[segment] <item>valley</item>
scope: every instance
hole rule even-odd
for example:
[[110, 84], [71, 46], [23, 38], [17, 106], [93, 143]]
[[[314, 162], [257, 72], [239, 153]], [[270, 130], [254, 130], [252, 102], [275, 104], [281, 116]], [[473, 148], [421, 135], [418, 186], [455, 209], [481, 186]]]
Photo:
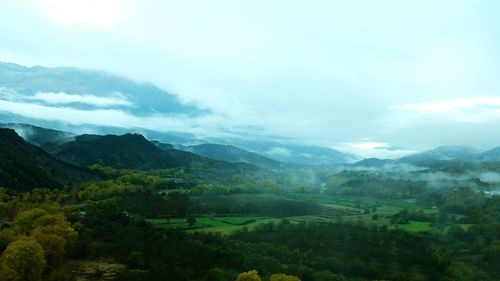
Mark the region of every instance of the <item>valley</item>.
[[500, 1], [424, 1], [218, 0], [206, 1], [146, 0], [0, 0], [0, 281], [500, 281], [500, 56]]
[[[427, 153], [414, 158], [419, 160], [410, 166], [405, 159], [386, 162], [381, 166], [364, 167], [366, 161], [329, 166], [315, 166], [292, 164], [266, 165], [278, 162], [229, 146], [215, 146], [217, 157], [213, 160], [205, 150], [198, 155], [185, 149], [177, 150], [175, 146], [151, 141], [138, 134], [112, 135], [76, 135], [37, 127], [30, 135], [36, 142], [27, 142], [10, 129], [0, 129], [0, 141], [5, 144], [0, 169], [3, 186], [0, 190], [0, 249], [4, 250], [3, 260], [19, 247], [39, 244], [43, 263], [51, 266], [38, 273], [45, 279], [75, 276], [81, 280], [162, 280], [167, 276], [176, 280], [232, 280], [239, 274], [254, 269], [265, 276], [283, 272], [305, 280], [370, 280], [374, 278], [394, 280], [406, 275], [405, 280], [436, 280], [441, 277], [467, 281], [478, 275], [482, 280], [495, 280], [498, 273], [497, 229], [500, 219], [500, 200], [494, 192], [500, 183], [494, 180], [500, 173], [500, 162], [484, 161], [474, 157], [446, 159]], [[235, 153], [243, 153], [244, 162], [234, 162]], [[48, 235], [57, 242], [57, 248], [42, 238]], [[20, 125], [4, 125], [19, 130]], [[78, 177], [68, 177], [77, 171]], [[228, 154], [219, 151], [228, 148]]]

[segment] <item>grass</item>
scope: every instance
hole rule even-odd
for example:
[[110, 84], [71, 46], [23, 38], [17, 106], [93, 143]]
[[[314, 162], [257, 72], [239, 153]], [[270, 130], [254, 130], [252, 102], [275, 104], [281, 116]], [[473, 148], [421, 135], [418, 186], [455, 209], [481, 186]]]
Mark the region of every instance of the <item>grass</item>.
[[433, 229], [432, 228], [429, 222], [411, 221], [407, 224], [393, 225], [392, 228], [404, 230], [410, 232], [423, 232], [430, 231]]
[[[411, 221], [407, 224], [401, 225], [394, 225], [390, 224], [389, 217], [397, 213], [404, 208], [411, 209], [421, 209], [427, 214], [432, 214], [438, 211], [415, 203], [410, 203], [403, 199], [385, 199], [369, 197], [363, 197], [336, 195], [299, 193], [275, 194], [262, 193], [264, 194], [240, 195], [233, 195], [237, 198], [244, 196], [250, 196], [253, 198], [277, 198], [300, 201], [310, 202], [314, 202], [327, 209], [320, 209], [317, 213], [300, 216], [287, 217], [293, 224], [300, 221], [329, 222], [349, 221], [356, 222], [361, 221], [366, 224], [374, 224], [380, 226], [386, 225], [392, 229], [396, 228], [411, 232], [420, 232], [433, 230], [429, 222]], [[229, 234], [244, 228], [250, 230], [254, 229], [257, 225], [270, 222], [277, 223], [281, 222], [282, 218], [277, 218], [257, 216], [206, 216], [196, 218], [196, 223], [190, 228], [185, 219], [172, 219], [168, 221], [165, 219], [149, 219], [148, 221], [157, 227], [168, 228], [177, 228], [193, 232], [194, 231], [213, 232], [225, 234]], [[329, 210], [341, 210], [341, 216], [332, 215]], [[375, 212], [378, 216], [378, 220], [372, 220], [373, 208], [377, 208]], [[365, 209], [370, 210], [370, 213], [364, 214]]]
[[242, 216], [234, 216], [232, 217], [202, 217], [196, 218], [196, 222], [190, 229], [186, 219], [172, 219], [168, 221], [165, 219], [148, 219], [147, 221], [156, 227], [167, 228], [178, 228], [190, 231], [214, 232], [224, 234], [229, 234], [242, 229], [245, 227], [249, 230], [253, 229], [258, 225], [270, 222], [277, 223], [281, 222], [282, 219], [266, 217]]
[[[192, 232], [197, 231], [218, 233], [225, 234], [230, 234], [243, 229], [253, 230], [258, 225], [271, 222], [277, 224], [281, 222], [281, 218], [260, 217], [248, 216], [234, 216], [232, 217], [204, 217], [196, 218], [196, 223], [190, 228], [185, 219], [172, 219], [168, 221], [165, 219], [148, 219], [147, 221], [156, 227], [165, 228], [176, 228], [190, 231]], [[368, 224], [386, 225], [393, 229], [399, 229], [411, 232], [423, 232], [432, 230], [431, 224], [427, 222], [411, 221], [407, 224], [397, 225], [391, 225], [387, 219], [380, 219], [375, 221], [371, 219], [371, 214], [364, 215], [343, 217], [341, 220], [345, 221], [347, 220], [354, 221], [362, 221]], [[296, 223], [302, 221], [327, 222], [334, 222], [340, 220], [313, 215], [308, 215], [304, 216], [295, 216], [286, 218], [291, 222]]]

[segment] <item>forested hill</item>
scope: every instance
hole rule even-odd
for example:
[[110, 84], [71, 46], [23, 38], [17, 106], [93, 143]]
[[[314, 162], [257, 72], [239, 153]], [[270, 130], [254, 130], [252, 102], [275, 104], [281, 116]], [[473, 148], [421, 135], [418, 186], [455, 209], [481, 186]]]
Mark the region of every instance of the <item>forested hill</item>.
[[88, 166], [94, 164], [100, 164], [114, 168], [127, 169], [140, 169], [144, 170], [165, 168], [208, 169], [216, 168], [227, 171], [254, 171], [259, 169], [255, 166], [241, 163], [230, 163], [207, 158], [188, 152], [171, 149], [162, 150], [139, 134], [126, 134], [121, 136], [113, 135], [82, 135], [75, 138], [75, 140], [64, 144], [58, 147], [54, 154], [57, 158], [67, 162], [83, 166]]
[[76, 134], [64, 131], [57, 130], [35, 126], [30, 124], [16, 123], [4, 123], [0, 125], [1, 128], [9, 128], [14, 130], [24, 139], [29, 142], [33, 144], [41, 147], [45, 149], [72, 140], [76, 135]]
[[284, 163], [261, 155], [257, 153], [251, 152], [232, 145], [228, 145], [207, 143], [198, 145], [186, 146], [179, 147], [181, 150], [194, 153], [199, 155], [218, 160], [234, 163], [249, 163], [261, 167], [273, 169], [284, 167]]
[[98, 177], [88, 171], [60, 161], [40, 148], [27, 142], [11, 129], [0, 128], [0, 186], [6, 187], [18, 190], [29, 190], [36, 187], [42, 187], [53, 188], [62, 186], [62, 183], [73, 180], [79, 180], [94, 179]]

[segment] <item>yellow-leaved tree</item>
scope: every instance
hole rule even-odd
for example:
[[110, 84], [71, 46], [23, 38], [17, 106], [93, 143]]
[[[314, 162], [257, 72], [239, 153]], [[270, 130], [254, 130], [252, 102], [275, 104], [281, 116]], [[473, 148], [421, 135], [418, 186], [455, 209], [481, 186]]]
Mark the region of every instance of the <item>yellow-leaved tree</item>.
[[44, 251], [47, 262], [51, 265], [57, 265], [62, 261], [65, 254], [66, 241], [77, 238], [77, 232], [73, 229], [60, 209], [56, 206], [49, 206], [44, 209], [40, 208], [36, 208], [21, 212], [15, 217], [12, 227], [16, 234], [22, 236], [29, 236], [35, 239], [41, 246]]
[[42, 280], [42, 275], [46, 266], [46, 262], [43, 250], [40, 244], [35, 239], [28, 237], [22, 237], [9, 244], [5, 251], [3, 253], [0, 259], [0, 281], [37, 281]]
[[274, 274], [270, 276], [270, 281], [302, 281], [297, 277], [292, 275], [278, 274]]
[[237, 276], [236, 281], [261, 281], [261, 279], [256, 270], [249, 270], [251, 271], [241, 273]]

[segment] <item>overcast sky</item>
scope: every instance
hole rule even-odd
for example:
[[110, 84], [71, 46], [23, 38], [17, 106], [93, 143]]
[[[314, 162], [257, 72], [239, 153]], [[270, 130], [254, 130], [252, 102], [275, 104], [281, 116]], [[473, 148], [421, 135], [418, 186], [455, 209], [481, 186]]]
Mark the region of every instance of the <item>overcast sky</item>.
[[219, 126], [225, 122], [256, 130], [256, 134], [290, 137], [368, 155], [399, 153], [403, 150], [419, 150], [441, 145], [470, 145], [483, 149], [500, 145], [500, 17], [500, 1], [410, 1], [373, 1], [213, 0], [209, 1], [89, 0], [0, 0], [0, 60], [27, 65], [68, 66], [105, 70], [140, 81], [149, 81], [179, 96], [182, 101], [212, 110], [218, 117], [213, 119]]

